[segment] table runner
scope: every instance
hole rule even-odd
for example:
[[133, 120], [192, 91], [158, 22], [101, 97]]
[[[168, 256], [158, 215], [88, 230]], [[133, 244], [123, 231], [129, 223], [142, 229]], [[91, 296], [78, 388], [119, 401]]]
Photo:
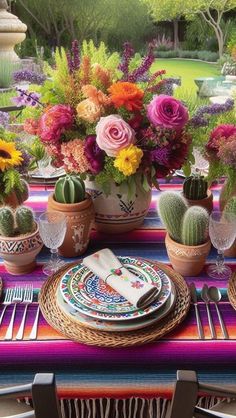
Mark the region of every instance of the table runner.
[[[101, 348], [87, 346], [67, 340], [49, 326], [40, 315], [38, 341], [27, 341], [36, 311], [36, 304], [29, 307], [25, 337], [24, 341], [3, 341], [12, 308], [7, 308], [7, 313], [0, 329], [0, 385], [28, 382], [33, 374], [40, 371], [55, 371], [60, 396], [70, 398], [82, 398], [86, 399], [102, 397], [113, 398], [122, 398], [139, 397], [152, 399], [158, 397], [168, 398], [171, 394], [177, 369], [193, 369], [198, 372], [201, 380], [213, 384], [223, 381], [228, 387], [236, 382], [236, 313], [228, 302], [225, 281], [216, 281], [208, 278], [205, 270], [197, 278], [185, 278], [188, 283], [195, 282], [199, 294], [204, 283], [219, 286], [223, 295], [223, 300], [220, 304], [221, 312], [229, 333], [230, 340], [223, 340], [214, 305], [210, 305], [218, 339], [214, 341], [210, 339], [210, 333], [204, 303], [198, 303], [207, 340], [199, 341], [197, 332], [196, 321], [193, 306], [186, 319], [178, 328], [161, 340], [141, 347], [123, 348]], [[149, 212], [142, 227], [127, 234], [109, 235], [93, 231], [87, 255], [104, 247], [109, 247], [117, 255], [137, 256], [168, 263], [164, 242], [165, 232], [157, 215], [156, 206], [157, 199], [160, 192], [154, 190]], [[45, 248], [38, 257], [38, 267], [32, 274], [23, 276], [12, 276], [6, 272], [1, 261], [0, 266], [0, 274], [3, 279], [5, 287], [13, 287], [16, 283], [23, 285], [31, 281], [36, 291], [41, 287], [44, 278], [40, 266], [49, 258], [49, 253]], [[38, 186], [31, 186], [30, 198], [26, 203], [38, 212], [45, 210], [48, 195], [52, 189]], [[162, 182], [160, 190], [182, 190], [182, 179], [176, 178], [169, 183]], [[22, 315], [23, 307], [18, 305], [14, 331], [15, 336]], [[215, 209], [217, 209], [220, 186], [213, 187]], [[215, 261], [216, 252], [213, 248], [206, 263]], [[236, 259], [226, 259], [232, 268], [236, 269]]]

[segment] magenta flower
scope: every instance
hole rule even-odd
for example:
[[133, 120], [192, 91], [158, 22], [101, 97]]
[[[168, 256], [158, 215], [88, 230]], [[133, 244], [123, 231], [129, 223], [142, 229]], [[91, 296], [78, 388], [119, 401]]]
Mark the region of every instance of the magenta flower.
[[160, 126], [166, 128], [175, 129], [179, 130], [183, 128], [188, 121], [189, 117], [187, 109], [180, 101], [169, 96], [165, 95], [161, 95], [159, 96], [155, 96], [147, 107], [147, 115], [150, 122], [155, 126]]
[[74, 118], [74, 114], [73, 110], [70, 106], [66, 105], [60, 105], [60, 104], [52, 107], [47, 110], [42, 116], [39, 121], [39, 125], [38, 132], [40, 137], [43, 142], [57, 142], [60, 138], [64, 131], [71, 129], [73, 124]]
[[96, 140], [96, 136], [94, 135], [90, 135], [86, 137], [85, 142], [84, 152], [91, 166], [91, 170], [93, 174], [98, 174], [103, 169], [105, 156], [105, 152], [98, 147]]
[[210, 138], [206, 145], [206, 150], [209, 158], [210, 157], [216, 157], [217, 159], [217, 154], [222, 141], [226, 140], [231, 137], [236, 135], [236, 126], [231, 124], [227, 124], [223, 125], [220, 125], [215, 128], [211, 133]]

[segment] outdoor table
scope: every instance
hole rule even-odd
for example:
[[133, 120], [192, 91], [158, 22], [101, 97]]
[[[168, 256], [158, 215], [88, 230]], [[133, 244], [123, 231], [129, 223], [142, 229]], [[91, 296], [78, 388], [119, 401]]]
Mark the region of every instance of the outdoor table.
[[[86, 345], [68, 340], [48, 325], [44, 318], [40, 315], [37, 341], [28, 341], [37, 308], [37, 304], [29, 305], [24, 340], [22, 341], [7, 341], [3, 340], [13, 307], [8, 307], [3, 323], [0, 328], [0, 386], [29, 382], [36, 372], [55, 372], [60, 398], [73, 399], [73, 401], [65, 401], [63, 405], [78, 411], [79, 406], [91, 412], [100, 406], [107, 414], [114, 403], [127, 412], [127, 417], [133, 408], [141, 414], [144, 409], [144, 403], [148, 401], [148, 408], [160, 412], [166, 409], [167, 401], [161, 402], [160, 398], [167, 399], [171, 397], [177, 369], [191, 369], [197, 371], [201, 381], [213, 384], [223, 383], [226, 387], [236, 383], [236, 313], [228, 301], [226, 281], [215, 281], [209, 278], [204, 270], [199, 277], [186, 278], [187, 283], [195, 282], [198, 291], [199, 309], [206, 338], [205, 340], [199, 340], [194, 307], [192, 306], [184, 322], [160, 340], [150, 344], [128, 348], [104, 348]], [[149, 212], [143, 225], [137, 230], [125, 234], [115, 235], [107, 235], [93, 231], [87, 255], [108, 246], [116, 255], [128, 255], [169, 263], [164, 243], [165, 233], [157, 214], [156, 205], [159, 191], [153, 190], [153, 197]], [[204, 283], [217, 286], [223, 294], [223, 300], [220, 304], [220, 309], [229, 334], [229, 341], [223, 339], [215, 307], [210, 305], [218, 340], [211, 340], [205, 305], [200, 300], [200, 291]], [[5, 288], [32, 283], [37, 292], [46, 278], [42, 273], [41, 266], [49, 257], [49, 250], [43, 249], [38, 258], [38, 266], [33, 273], [22, 276], [12, 276], [6, 272], [1, 259], [0, 272]], [[30, 197], [27, 203], [37, 212], [45, 211], [50, 187], [45, 191], [45, 186], [35, 185], [31, 187]], [[182, 180], [176, 177], [169, 183], [161, 182], [161, 190], [182, 190]], [[19, 326], [23, 310], [23, 303], [17, 307], [14, 331], [15, 336]], [[217, 208], [220, 186], [213, 186], [215, 208]], [[206, 263], [215, 262], [216, 252], [213, 248]], [[236, 259], [227, 259], [227, 263], [236, 270]], [[105, 398], [104, 403], [92, 399]]]

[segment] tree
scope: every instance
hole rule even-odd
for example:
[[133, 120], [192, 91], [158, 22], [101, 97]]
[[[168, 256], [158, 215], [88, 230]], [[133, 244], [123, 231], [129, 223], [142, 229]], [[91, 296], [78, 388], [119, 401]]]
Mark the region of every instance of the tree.
[[151, 15], [156, 22], [167, 21], [173, 21], [174, 45], [174, 49], [178, 49], [179, 45], [178, 26], [180, 18], [184, 15], [185, 9], [185, 0], [166, 0], [162, 1], [158, 0], [140, 0], [148, 5]]
[[225, 13], [236, 8], [236, 0], [166, 0], [162, 1], [156, 0], [140, 0], [147, 3], [150, 7], [153, 18], [157, 21], [173, 20], [175, 27], [175, 47], [178, 42], [177, 35], [176, 22], [181, 16], [185, 16], [188, 19], [192, 19], [195, 15], [199, 15], [207, 24], [211, 26], [214, 31], [218, 43], [219, 55], [221, 57], [223, 53], [225, 35], [222, 28], [223, 18]]
[[229, 11], [236, 9], [236, 0], [185, 0], [185, 15], [188, 19], [197, 14], [210, 26], [211, 26], [215, 33], [218, 44], [219, 56], [221, 57], [223, 54], [224, 45], [226, 34], [224, 32], [222, 27], [224, 14]]

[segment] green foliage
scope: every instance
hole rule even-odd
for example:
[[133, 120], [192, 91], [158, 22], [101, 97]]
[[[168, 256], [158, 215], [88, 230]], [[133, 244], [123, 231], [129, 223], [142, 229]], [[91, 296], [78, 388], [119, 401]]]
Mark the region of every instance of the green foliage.
[[160, 197], [158, 203], [158, 209], [159, 215], [169, 234], [172, 239], [177, 242], [181, 242], [181, 234], [182, 220], [188, 206], [184, 198], [182, 198], [179, 194], [172, 192], [163, 192]]
[[21, 178], [19, 172], [13, 169], [8, 169], [8, 170], [0, 174], [0, 181], [2, 185], [3, 183], [3, 187], [1, 187], [0, 196], [0, 201], [3, 201], [5, 196], [9, 195], [13, 189], [17, 189], [21, 191], [22, 191], [22, 187]]
[[14, 235], [14, 216], [11, 208], [6, 206], [1, 208], [0, 209], [0, 233], [2, 236], [9, 237]]
[[23, 179], [21, 179], [21, 189], [17, 188], [14, 189], [14, 191], [16, 195], [18, 202], [20, 205], [26, 200], [28, 199], [29, 195], [29, 187], [27, 182]]
[[94, 64], [98, 64], [107, 69], [112, 71], [113, 72], [116, 70], [120, 60], [120, 55], [116, 52], [110, 54], [104, 42], [100, 42], [100, 44], [96, 47], [92, 39], [88, 41], [84, 40], [82, 44], [82, 56], [87, 55], [90, 59], [90, 61], [92, 65]]
[[193, 206], [188, 208], [184, 215], [182, 222], [181, 239], [181, 243], [185, 245], [191, 246], [195, 246], [203, 244], [207, 239], [208, 233], [209, 219], [209, 215], [206, 209], [198, 206]]
[[78, 176], [72, 175], [68, 175], [65, 177], [61, 178], [57, 180], [55, 187], [54, 197], [57, 202], [66, 204], [70, 204], [82, 202], [85, 198], [85, 186], [84, 181]]
[[17, 62], [12, 61], [5, 59], [1, 59], [0, 62], [0, 88], [7, 88], [11, 86], [12, 82], [12, 73], [18, 69], [20, 64]]
[[33, 212], [30, 208], [23, 206], [19, 206], [16, 210], [15, 215], [16, 223], [19, 234], [27, 234], [33, 232], [35, 225], [34, 216]]
[[235, 196], [231, 198], [228, 202], [224, 210], [224, 212], [229, 213], [234, 213], [236, 216], [236, 198]]
[[208, 183], [206, 179], [202, 176], [195, 175], [193, 176], [193, 175], [188, 177], [184, 180], [183, 187], [183, 192], [185, 197], [190, 200], [200, 200], [206, 198], [207, 196]]

